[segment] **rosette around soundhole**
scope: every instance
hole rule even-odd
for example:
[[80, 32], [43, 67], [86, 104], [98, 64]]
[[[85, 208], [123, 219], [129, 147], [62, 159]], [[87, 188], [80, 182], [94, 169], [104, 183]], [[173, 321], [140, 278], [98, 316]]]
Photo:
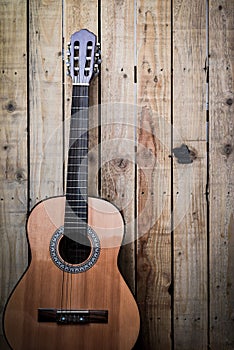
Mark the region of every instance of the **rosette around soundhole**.
[[[70, 262], [65, 258], [65, 254], [61, 254], [60, 247], [61, 242], [64, 237], [64, 227], [62, 226], [56, 230], [51, 239], [50, 244], [50, 255], [52, 260], [57, 267], [65, 272], [75, 274], [84, 272], [88, 270], [93, 267], [96, 263], [99, 257], [100, 253], [100, 240], [95, 232], [92, 228], [88, 226], [87, 231], [87, 238], [89, 242], [89, 253], [87, 257], [84, 261], [77, 263]], [[79, 251], [77, 255], [79, 258]]]

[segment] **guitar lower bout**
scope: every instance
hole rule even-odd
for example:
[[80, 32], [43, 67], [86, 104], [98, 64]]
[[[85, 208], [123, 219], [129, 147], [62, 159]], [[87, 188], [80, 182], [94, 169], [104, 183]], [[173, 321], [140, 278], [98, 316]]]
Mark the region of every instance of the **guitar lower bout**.
[[[32, 257], [30, 265], [13, 292], [7, 304], [4, 315], [4, 328], [7, 340], [14, 350], [55, 350], [73, 349], [96, 350], [97, 345], [101, 350], [130, 350], [134, 345], [138, 335], [140, 323], [138, 308], [132, 295], [118, 269], [117, 262], [118, 255], [123, 236], [123, 220], [116, 207], [106, 201], [95, 198], [89, 198], [88, 205], [88, 217], [90, 250], [83, 261], [77, 261], [67, 262], [62, 259], [59, 244], [63, 236], [63, 225], [65, 206], [65, 197], [55, 197], [41, 202], [34, 208], [29, 217], [27, 228]], [[64, 267], [59, 266], [53, 257], [53, 252]]]

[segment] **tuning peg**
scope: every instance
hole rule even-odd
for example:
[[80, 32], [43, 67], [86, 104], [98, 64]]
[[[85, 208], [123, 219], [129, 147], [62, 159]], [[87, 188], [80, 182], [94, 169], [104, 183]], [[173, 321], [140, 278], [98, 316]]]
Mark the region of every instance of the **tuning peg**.
[[98, 70], [94, 70], [94, 77], [95, 77], [99, 74], [99, 70], [97, 69]]
[[102, 60], [99, 56], [95, 58], [95, 64], [100, 65], [102, 61]]
[[70, 56], [71, 55], [70, 50], [67, 50], [66, 52], [67, 56]]
[[67, 47], [70, 47], [71, 46], [71, 42], [68, 42], [67, 45]]
[[97, 43], [95, 49], [95, 53], [97, 54], [101, 54], [100, 45], [100, 43]]
[[70, 61], [68, 60], [66, 60], [66, 66], [69, 67], [70, 67]]
[[68, 76], [70, 76], [70, 71], [71, 70], [67, 69], [66, 74]]

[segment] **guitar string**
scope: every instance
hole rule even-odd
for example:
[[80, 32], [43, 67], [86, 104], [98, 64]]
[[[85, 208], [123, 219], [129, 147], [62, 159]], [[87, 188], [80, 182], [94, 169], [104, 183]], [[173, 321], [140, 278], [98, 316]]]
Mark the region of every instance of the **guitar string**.
[[[89, 107], [85, 103], [85, 101], [88, 96], [88, 92], [87, 87], [78, 87], [78, 86], [73, 89], [73, 96], [81, 96], [86, 98], [78, 98], [72, 99], [73, 107], [77, 107], [81, 108], [82, 118], [79, 118], [77, 127], [79, 135], [86, 136], [88, 131], [88, 117], [87, 113], [85, 113], [84, 107]], [[72, 182], [76, 182], [79, 187], [79, 178], [83, 175], [81, 170], [82, 156], [87, 157], [87, 155], [86, 151], [87, 147], [88, 137], [82, 137], [78, 140], [80, 141], [79, 147], [84, 151], [81, 156], [77, 157], [77, 152], [74, 153], [77, 158], [77, 162], [71, 163], [74, 165], [69, 165], [69, 170], [71, 169], [72, 174], [69, 174], [69, 178]], [[72, 309], [72, 275], [70, 272], [70, 282], [69, 280], [69, 276], [66, 277], [65, 273], [63, 273], [63, 289], [65, 288], [65, 296], [63, 291], [62, 292], [62, 298], [65, 297], [65, 301], [66, 307]], [[83, 216], [79, 215], [79, 211], [76, 212], [77, 218], [77, 226], [79, 226], [78, 223], [79, 219], [84, 219], [87, 224], [87, 208], [85, 214], [85, 219]], [[79, 249], [76, 249], [76, 253], [75, 260], [77, 261], [81, 261], [83, 256], [79, 253]], [[82, 196], [80, 188], [78, 188], [78, 195], [79, 201]], [[76, 190], [70, 189], [70, 193], [75, 194]], [[80, 173], [78, 176], [74, 176], [74, 174], [77, 175], [76, 173], [79, 168]], [[80, 134], [85, 128], [87, 131], [85, 134]], [[71, 119], [71, 127], [73, 127], [74, 119]], [[87, 170], [85, 174], [85, 179], [87, 179]], [[70, 133], [74, 135], [73, 130], [70, 130]], [[84, 200], [86, 200], [87, 191], [85, 194]], [[74, 164], [80, 165], [77, 168]], [[85, 162], [88, 162], [86, 157]], [[80, 158], [80, 162], [78, 161]], [[82, 117], [85, 116], [85, 118]], [[85, 125], [82, 124], [85, 123]], [[69, 199], [69, 193], [68, 196]], [[67, 247], [64, 248], [67, 249]], [[62, 303], [61, 304], [62, 309]]]

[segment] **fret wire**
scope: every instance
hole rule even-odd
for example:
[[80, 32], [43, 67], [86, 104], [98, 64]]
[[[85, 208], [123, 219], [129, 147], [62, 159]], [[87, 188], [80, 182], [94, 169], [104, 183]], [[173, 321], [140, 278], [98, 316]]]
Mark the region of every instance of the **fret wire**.
[[66, 221], [68, 222], [63, 223], [66, 224], [64, 225], [69, 227], [67, 228], [71, 228], [73, 227], [79, 229], [85, 229], [87, 227], [87, 223], [86, 221], [84, 225], [79, 225], [80, 223], [75, 224], [77, 223]]
[[[72, 196], [77, 196], [77, 193], [70, 193], [67, 195]], [[77, 199], [77, 202], [81, 202], [81, 200]], [[70, 199], [70, 198], [66, 198], [68, 202]], [[84, 200], [83, 199], [83, 201], [84, 201]]]
[[82, 150], [88, 150], [88, 147], [77, 147], [79, 148], [75, 147], [77, 148], [72, 148], [72, 150], [77, 150], [75, 149], [80, 150], [84, 149]]
[[[81, 173], [79, 172], [75, 172], [69, 171], [66, 173], [71, 174], [77, 174], [77, 175]], [[88, 181], [85, 179], [79, 179], [79, 181]], [[84, 172], [84, 174], [85, 174], [85, 173]]]
[[88, 155], [80, 156], [75, 155], [77, 156], [71, 156], [73, 155], [69, 156], [69, 158], [73, 158], [77, 159], [80, 158], [81, 159], [85, 159], [87, 156]]
[[72, 95], [72, 97], [77, 97], [75, 98], [80, 97], [88, 98], [90, 96], [77, 95]]
[[[70, 137], [70, 139], [80, 141], [78, 140], [82, 141], [85, 140], [83, 141], [88, 141], [88, 138], [82, 137], [82, 140], [78, 139], [80, 138], [74, 137]], [[79, 130], [86, 130], [86, 128], [79, 128]]]
[[[70, 221], [68, 222], [81, 223], [81, 221], [76, 219], [76, 221]], [[71, 220], [69, 219], [72, 219], [68, 217], [67, 219]], [[66, 219], [65, 222], [67, 222]]]
[[78, 219], [79, 218], [74, 218], [74, 216], [67, 216], [67, 219], [73, 219], [77, 221]]
[[[79, 117], [79, 121], [86, 120], [84, 121], [88, 121], [88, 117], [84, 118], [83, 119], [80, 115]], [[77, 119], [74, 119], [73, 115], [71, 118], [73, 121], [77, 121]]]
[[70, 189], [74, 189], [72, 188], [76, 189], [74, 188], [79, 188], [79, 186], [73, 186], [75, 187], [71, 186], [67, 186], [67, 190], [69, 188]]
[[[75, 226], [71, 225], [75, 228], [83, 228], [83, 229], [87, 227], [87, 223], [84, 223], [84, 225], [73, 225]], [[70, 224], [70, 225], [75, 223], [69, 222], [65, 222], [65, 226], [66, 224]]]
[[77, 109], [81, 110], [88, 109], [88, 107], [80, 107], [72, 106], [71, 109]]
[[71, 202], [77, 202], [77, 199], [68, 199], [67, 201], [70, 203]]
[[[77, 201], [79, 200], [75, 201], [78, 202], [76, 203], [80, 205], [75, 206], [73, 205], [74, 203], [72, 205], [72, 208], [79, 207], [83, 208], [87, 208], [87, 205], [89, 204], [84, 204], [85, 201]], [[71, 205], [69, 203], [69, 199], [67, 199], [67, 204], [66, 202], [67, 206], [67, 210], [71, 208]], [[72, 211], [71, 212], [72, 214]]]
[[[74, 166], [80, 166], [80, 164], [69, 163], [69, 165]], [[82, 167], [86, 167], [89, 165], [87, 164], [82, 164]], [[85, 173], [84, 172], [84, 174], [85, 174]]]
[[[78, 202], [82, 203], [83, 201], [83, 203], [86, 202], [87, 202], [87, 198], [85, 197], [83, 196], [85, 195], [82, 195], [82, 199], [77, 199], [77, 203]], [[67, 197], [67, 202], [69, 200]], [[87, 197], [88, 197], [88, 196], [87, 195]]]
[[73, 205], [72, 208], [80, 208], [80, 206], [78, 205]]
[[[76, 202], [81, 206], [85, 207], [89, 204], [87, 204], [87, 200], [88, 198], [86, 197], [84, 198], [75, 198], [77, 199]], [[71, 198], [67, 197], [66, 198], [66, 203], [67, 201], [66, 205], [69, 207], [70, 206], [69, 202]]]
[[[72, 100], [71, 112], [70, 135], [69, 141], [70, 146], [68, 156], [67, 179], [66, 196], [65, 219], [65, 226], [72, 230], [72, 228], [77, 229], [87, 229], [87, 223], [82, 224], [79, 220], [83, 220], [87, 221], [88, 213], [88, 208], [87, 199], [88, 195], [87, 191], [88, 175], [88, 159], [87, 155], [88, 151], [88, 102], [89, 98], [88, 93], [88, 86], [83, 86], [73, 85]], [[83, 176], [83, 180], [79, 178]], [[77, 215], [79, 217], [73, 217]], [[86, 193], [81, 193], [81, 191]]]

